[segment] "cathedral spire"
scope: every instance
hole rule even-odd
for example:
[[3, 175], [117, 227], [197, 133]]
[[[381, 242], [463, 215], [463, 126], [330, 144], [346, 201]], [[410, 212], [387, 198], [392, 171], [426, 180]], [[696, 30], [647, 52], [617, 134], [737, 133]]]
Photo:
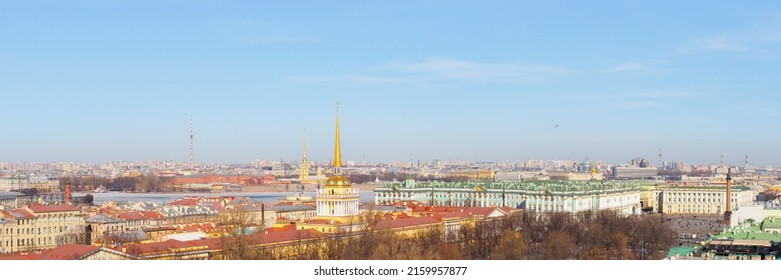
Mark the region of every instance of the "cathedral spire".
[[303, 160], [305, 161], [307, 160], [306, 147], [306, 130], [304, 130], [303, 148]]
[[337, 168], [342, 167], [341, 157], [340, 144], [339, 120], [338, 111], [339, 113], [339, 102], [337, 102], [336, 107], [336, 127], [335, 140], [335, 144], [334, 159], [333, 166]]

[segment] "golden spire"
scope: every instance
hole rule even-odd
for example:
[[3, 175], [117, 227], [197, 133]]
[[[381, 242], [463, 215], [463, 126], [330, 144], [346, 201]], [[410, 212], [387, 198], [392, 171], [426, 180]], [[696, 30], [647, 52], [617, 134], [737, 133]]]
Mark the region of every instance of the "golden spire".
[[304, 134], [303, 149], [303, 160], [305, 161], [307, 160], [306, 149], [306, 130], [304, 130]]
[[339, 122], [338, 112], [339, 110], [339, 102], [337, 102], [336, 107], [336, 123], [335, 144], [335, 150], [333, 166], [336, 167], [341, 167], [342, 165], [341, 160], [340, 143]]

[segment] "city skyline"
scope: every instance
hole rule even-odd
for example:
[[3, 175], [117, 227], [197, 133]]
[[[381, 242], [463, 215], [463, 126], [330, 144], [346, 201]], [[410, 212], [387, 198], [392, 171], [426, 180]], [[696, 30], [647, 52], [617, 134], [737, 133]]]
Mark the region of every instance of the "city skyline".
[[336, 101], [341, 102], [340, 118], [345, 160], [373, 162], [451, 160], [479, 161], [554, 160], [604, 160], [617, 165], [641, 156], [656, 164], [660, 147], [665, 160], [697, 164], [720, 163], [742, 165], [747, 154], [751, 166], [781, 165], [777, 124], [781, 99], [777, 94], [781, 39], [781, 6], [770, 1], [740, 8], [714, 2], [705, 7], [697, 3], [528, 3], [435, 1], [400, 3], [244, 3], [136, 2], [120, 3], [43, 1], [34, 3], [0, 3], [0, 35], [7, 44], [0, 44], [0, 90], [4, 99], [0, 108], [0, 162], [90, 162], [163, 160], [188, 161], [191, 116], [194, 130], [194, 161], [200, 162], [248, 163], [256, 159], [301, 160], [305, 129], [308, 158], [322, 163], [331, 160], [333, 110]]

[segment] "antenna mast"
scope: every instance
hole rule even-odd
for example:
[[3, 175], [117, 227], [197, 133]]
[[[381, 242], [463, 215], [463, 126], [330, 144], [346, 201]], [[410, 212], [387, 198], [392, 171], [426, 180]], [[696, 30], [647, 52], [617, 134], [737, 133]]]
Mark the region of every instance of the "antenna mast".
[[190, 154], [189, 163], [189, 168], [192, 172], [194, 164], [193, 157], [193, 138], [194, 140], [193, 125], [192, 116], [190, 116], [190, 129], [189, 140], [190, 138], [189, 149]]

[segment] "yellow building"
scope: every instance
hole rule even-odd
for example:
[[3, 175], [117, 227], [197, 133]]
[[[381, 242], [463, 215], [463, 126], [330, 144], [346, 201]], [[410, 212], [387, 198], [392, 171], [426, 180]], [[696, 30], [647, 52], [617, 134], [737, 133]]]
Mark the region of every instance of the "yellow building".
[[450, 173], [450, 176], [457, 177], [462, 177], [467, 178], [470, 180], [493, 180], [496, 172], [492, 170], [463, 170], [461, 171], [455, 171]]
[[[654, 192], [654, 196], [656, 203], [654, 210], [658, 212], [662, 212], [666, 214], [713, 214], [718, 215], [723, 214], [726, 209], [726, 187], [718, 186], [671, 186], [667, 187], [657, 188]], [[752, 205], [754, 195], [750, 188], [742, 186], [733, 186], [731, 193], [731, 205], [734, 211], [739, 206]]]
[[86, 242], [84, 213], [72, 206], [64, 204], [56, 205], [44, 205], [32, 204], [25, 208], [11, 209], [0, 212], [1, 223], [0, 228], [3, 232], [0, 239], [4, 243], [0, 247], [5, 253], [12, 252], [38, 250], [52, 248], [66, 244], [81, 243]]
[[641, 186], [642, 190], [640, 194], [640, 201], [641, 209], [657, 209], [658, 202], [657, 191], [656, 193], [657, 186], [649, 185]]
[[299, 227], [302, 229], [313, 228], [325, 233], [335, 233], [353, 230], [359, 228], [359, 193], [357, 189], [352, 188], [352, 184], [348, 178], [343, 172], [341, 158], [339, 125], [338, 112], [338, 104], [337, 107], [334, 158], [332, 170], [332, 175], [327, 179], [323, 188], [318, 190], [316, 197], [316, 206], [317, 216], [313, 219], [306, 222]]

